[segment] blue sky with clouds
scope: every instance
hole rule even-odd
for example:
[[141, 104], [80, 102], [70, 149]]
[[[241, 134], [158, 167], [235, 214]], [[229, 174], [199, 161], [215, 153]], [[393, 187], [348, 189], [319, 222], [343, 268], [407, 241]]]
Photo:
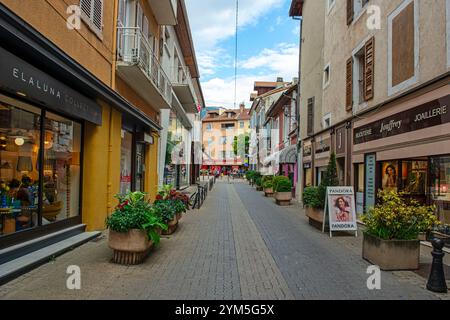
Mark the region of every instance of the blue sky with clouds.
[[[239, 0], [238, 67], [238, 76], [237, 103], [244, 101], [249, 106], [249, 97], [252, 90], [254, 81], [275, 81], [276, 77], [280, 76], [289, 81], [298, 74], [299, 21], [291, 19], [288, 15], [291, 0]], [[202, 87], [207, 105], [234, 107], [234, 61], [235, 39], [235, 0], [185, 0], [187, 8], [201, 76]]]

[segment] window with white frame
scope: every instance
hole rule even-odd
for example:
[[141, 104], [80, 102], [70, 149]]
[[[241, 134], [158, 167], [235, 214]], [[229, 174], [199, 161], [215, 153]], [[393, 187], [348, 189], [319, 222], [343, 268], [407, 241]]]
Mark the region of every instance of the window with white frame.
[[323, 76], [323, 87], [325, 88], [329, 85], [330, 81], [330, 64], [327, 64], [324, 69]]
[[209, 123], [206, 125], [207, 131], [212, 131], [212, 125], [213, 124]]
[[417, 83], [419, 75], [419, 6], [417, 0], [405, 0], [399, 7], [388, 16], [388, 94], [393, 95]]
[[322, 123], [323, 129], [327, 129], [327, 128], [331, 127], [331, 113], [326, 114], [323, 118], [322, 121]]
[[327, 2], [327, 12], [329, 13], [334, 6], [336, 2], [336, 0], [326, 0]]
[[103, 39], [102, 33], [103, 29], [103, 0], [80, 0], [81, 18], [96, 35], [101, 39]]

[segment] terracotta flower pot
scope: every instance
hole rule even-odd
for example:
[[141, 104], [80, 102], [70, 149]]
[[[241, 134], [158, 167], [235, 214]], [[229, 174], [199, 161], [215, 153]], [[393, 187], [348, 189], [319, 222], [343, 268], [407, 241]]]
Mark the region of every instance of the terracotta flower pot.
[[109, 230], [108, 246], [114, 251], [113, 261], [119, 264], [132, 265], [142, 263], [148, 254], [153, 244], [145, 231], [138, 229], [133, 229], [125, 233]]
[[276, 192], [274, 193], [274, 197], [275, 199], [277, 204], [281, 206], [289, 206], [292, 199], [292, 193], [290, 192]]
[[374, 264], [379, 266], [383, 270], [415, 270], [419, 269], [420, 246], [420, 242], [418, 239], [414, 240], [385, 240], [364, 232], [363, 237], [363, 250], [362, 254], [363, 258]]
[[272, 197], [274, 193], [273, 188], [265, 188], [264, 191], [266, 197]]
[[170, 221], [167, 223], [168, 227], [168, 229], [162, 231], [162, 235], [170, 235], [174, 233], [177, 228], [178, 224], [178, 220], [176, 216], [174, 216], [174, 218]]

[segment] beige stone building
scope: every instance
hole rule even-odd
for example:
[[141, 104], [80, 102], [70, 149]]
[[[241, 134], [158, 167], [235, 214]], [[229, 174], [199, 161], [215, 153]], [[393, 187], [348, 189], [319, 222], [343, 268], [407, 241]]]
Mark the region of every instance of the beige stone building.
[[[306, 129], [302, 127], [304, 179], [307, 184], [317, 185], [321, 180], [330, 152], [335, 152], [338, 160], [338, 172], [341, 185], [355, 185], [358, 211], [362, 211], [376, 202], [376, 190], [388, 188], [410, 192], [417, 200], [437, 203], [440, 220], [448, 221], [450, 198], [448, 191], [450, 180], [449, 172], [450, 162], [450, 115], [447, 107], [449, 98], [449, 65], [450, 1], [416, 0], [326, 0], [321, 10], [309, 10], [313, 5], [319, 6], [316, 0], [295, 1], [302, 10], [303, 24], [301, 98], [301, 117]], [[311, 29], [318, 32], [320, 41], [323, 20], [323, 50], [309, 41]], [[322, 90], [321, 104], [309, 107], [314, 85]], [[308, 130], [308, 122], [313, 123], [314, 130]], [[313, 60], [322, 54], [321, 63]], [[316, 77], [321, 66], [321, 81]], [[315, 73], [309, 70], [315, 65]]]
[[[234, 137], [238, 137], [241, 135], [248, 135], [250, 131], [250, 121], [249, 110], [245, 109], [245, 105], [241, 104], [239, 109], [223, 109], [208, 111], [202, 122], [203, 147], [204, 151], [203, 164], [203, 169], [208, 169], [214, 172], [217, 170], [221, 171], [238, 170], [244, 167], [248, 162], [248, 158], [239, 154], [235, 155], [233, 147]], [[244, 146], [242, 142], [238, 142], [238, 148]]]

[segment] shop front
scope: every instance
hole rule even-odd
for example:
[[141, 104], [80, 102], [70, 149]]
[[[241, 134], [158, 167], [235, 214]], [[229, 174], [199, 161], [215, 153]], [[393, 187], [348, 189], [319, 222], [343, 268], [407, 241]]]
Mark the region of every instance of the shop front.
[[354, 179], [359, 201], [359, 211], [365, 211], [376, 203], [376, 193], [379, 189], [405, 192], [407, 197], [415, 199], [425, 204], [434, 204], [437, 208], [436, 214], [443, 225], [450, 225], [450, 194], [448, 189], [450, 185], [450, 105], [449, 85], [444, 85], [435, 89], [386, 109], [361, 121], [355, 122], [353, 137], [353, 151]]
[[331, 136], [330, 132], [326, 132], [319, 135], [314, 138], [314, 166], [315, 174], [314, 181], [316, 186], [319, 186], [323, 180], [324, 180], [331, 152]]
[[182, 122], [175, 112], [170, 112], [169, 125], [167, 136], [167, 142], [165, 163], [164, 172], [164, 178], [163, 183], [172, 185], [177, 189], [182, 189], [188, 187], [190, 183], [190, 172], [191, 168], [189, 159], [191, 159], [190, 149], [188, 149], [188, 145], [192, 145], [189, 136], [190, 132], [183, 124]]
[[3, 48], [0, 48], [0, 130], [0, 238], [40, 228], [56, 229], [60, 227], [81, 223], [81, 207], [83, 171], [83, 154], [84, 126], [87, 121], [95, 126], [102, 125], [102, 109], [95, 101], [74, 90], [65, 84], [47, 74]]

